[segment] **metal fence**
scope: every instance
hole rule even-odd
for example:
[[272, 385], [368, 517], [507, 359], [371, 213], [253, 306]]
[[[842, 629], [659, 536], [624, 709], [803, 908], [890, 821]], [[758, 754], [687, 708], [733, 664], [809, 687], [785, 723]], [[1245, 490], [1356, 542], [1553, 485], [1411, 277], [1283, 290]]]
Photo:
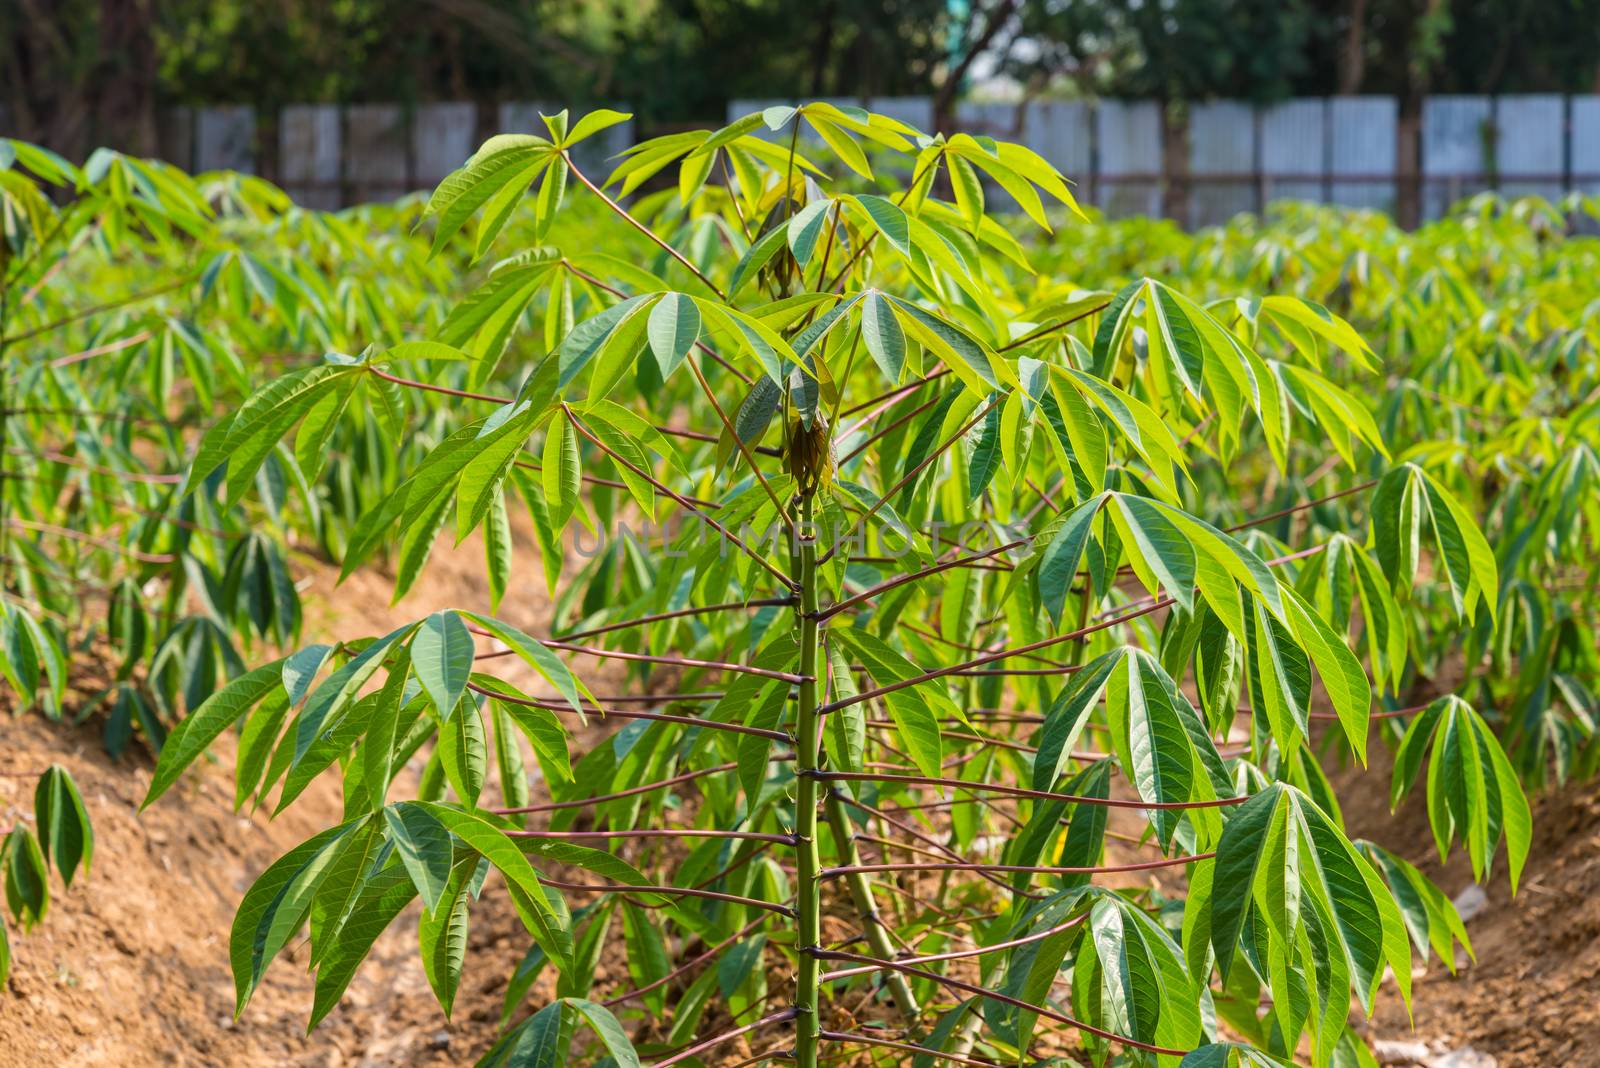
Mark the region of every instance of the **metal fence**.
[[[1263, 108], [1229, 100], [1191, 105], [1182, 128], [1165, 127], [1157, 103], [1122, 101], [1047, 101], [1028, 104], [962, 103], [953, 117], [958, 128], [1024, 142], [1077, 182], [1080, 197], [1114, 215], [1171, 214], [1187, 226], [1212, 224], [1284, 197], [1370, 207], [1435, 218], [1457, 199], [1487, 189], [1555, 195], [1571, 190], [1600, 193], [1600, 95], [1438, 96], [1426, 99], [1419, 123], [1403, 123], [1393, 97], [1302, 98]], [[267, 123], [247, 105], [174, 109], [160, 117], [162, 156], [191, 170], [233, 169], [273, 178], [303, 204], [334, 207], [433, 187], [490, 133], [543, 131], [537, 114], [556, 109], [535, 103], [468, 103], [287, 106]], [[863, 104], [925, 130], [933, 128], [933, 104], [925, 96], [837, 102]], [[635, 140], [634, 124], [625, 122], [580, 145], [579, 160], [596, 169]], [[778, 101], [750, 100], [730, 103], [729, 116], [744, 114]], [[0, 135], [9, 132], [0, 112]]]
[[[1527, 95], [1494, 97], [1441, 95], [1425, 99], [1419, 124], [1402, 123], [1396, 99], [1376, 96], [1299, 99], [1268, 106], [1221, 100], [1191, 105], [1182, 130], [1164, 129], [1160, 104], [1144, 101], [1057, 101], [1028, 104], [959, 104], [953, 117], [957, 129], [1020, 141], [1046, 157], [1077, 184], [1079, 195], [1114, 216], [1171, 214], [1190, 227], [1218, 223], [1241, 211], [1258, 211], [1276, 199], [1301, 199], [1395, 211], [1409, 197], [1423, 218], [1438, 217], [1455, 201], [1483, 190], [1555, 196], [1574, 190], [1600, 194], [1600, 96]], [[933, 106], [926, 97], [843, 101], [888, 113], [924, 130], [933, 127]], [[733, 101], [730, 117], [780, 101]]]
[[[528, 101], [485, 106], [469, 101], [406, 106], [380, 103], [352, 105], [313, 104], [284, 107], [269, 125], [250, 106], [182, 107], [165, 111], [158, 126], [160, 156], [191, 171], [228, 169], [267, 177], [277, 182], [299, 203], [326, 209], [433, 188], [493, 133], [546, 133], [539, 113], [554, 114], [560, 107]], [[606, 159], [634, 143], [633, 123], [627, 122], [601, 132], [573, 150], [579, 163], [602, 168]], [[9, 133], [0, 111], [0, 136]]]

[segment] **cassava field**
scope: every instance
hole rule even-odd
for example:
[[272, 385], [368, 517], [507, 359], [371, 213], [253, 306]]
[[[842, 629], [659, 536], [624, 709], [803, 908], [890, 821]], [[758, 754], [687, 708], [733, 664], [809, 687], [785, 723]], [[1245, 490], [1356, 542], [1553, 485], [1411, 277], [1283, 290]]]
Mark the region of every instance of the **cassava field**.
[[1193, 235], [1158, 221], [1091, 219], [1053, 166], [1023, 147], [965, 135], [930, 137], [882, 115], [814, 103], [645, 142], [593, 172], [569, 151], [622, 115], [551, 115], [545, 134], [494, 137], [431, 194], [328, 214], [299, 209], [264, 181], [97, 152], [80, 167], [35, 146], [0, 140], [0, 651], [5, 910], [0, 935], [0, 1065], [685, 1065], [1541, 1066], [1600, 1062], [1600, 837], [1596, 524], [1600, 524], [1600, 256], [1593, 203], [1480, 198], [1409, 234], [1380, 214], [1290, 205]]

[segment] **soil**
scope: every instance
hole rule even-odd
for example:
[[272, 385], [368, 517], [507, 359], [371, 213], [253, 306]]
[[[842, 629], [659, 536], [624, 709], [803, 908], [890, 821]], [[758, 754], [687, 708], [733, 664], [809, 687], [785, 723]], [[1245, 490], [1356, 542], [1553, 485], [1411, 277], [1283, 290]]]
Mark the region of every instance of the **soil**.
[[[1436, 1054], [1468, 1048], [1493, 1057], [1496, 1068], [1537, 1068], [1600, 1064], [1600, 782], [1576, 783], [1532, 799], [1534, 842], [1515, 897], [1511, 894], [1503, 849], [1486, 883], [1487, 904], [1466, 923], [1477, 961], [1474, 965], [1458, 947], [1456, 975], [1435, 957], [1417, 974], [1413, 988], [1414, 1029], [1398, 996], [1390, 994], [1377, 1009], [1371, 1027], [1376, 1037], [1426, 1045]], [[1473, 885], [1469, 859], [1459, 849], [1441, 866], [1427, 819], [1423, 782], [1392, 817], [1387, 806], [1388, 763], [1379, 754], [1365, 774], [1347, 773], [1334, 779], [1352, 837], [1366, 837], [1412, 861], [1452, 897]]]
[[[504, 985], [530, 941], [493, 880], [473, 911], [467, 963], [453, 1018], [446, 1021], [427, 984], [416, 954], [416, 904], [382, 935], [339, 1006], [310, 1037], [304, 1033], [313, 989], [299, 944], [272, 966], [240, 1021], [235, 1021], [226, 941], [238, 899], [262, 868], [293, 845], [339, 818], [337, 782], [321, 781], [279, 819], [232, 812], [232, 739], [222, 739], [210, 764], [194, 768], [156, 807], [138, 815], [153, 763], [134, 747], [115, 763], [101, 749], [96, 722], [72, 729], [30, 716], [0, 719], [5, 770], [65, 765], [80, 785], [97, 835], [93, 870], [64, 892], [56, 881], [50, 914], [34, 931], [13, 936], [13, 978], [0, 996], [0, 1068], [59, 1064], [255, 1066], [442, 1065], [471, 1063], [496, 1040]], [[1591, 783], [1553, 792], [1535, 803], [1535, 842], [1518, 896], [1510, 897], [1502, 859], [1490, 881], [1487, 907], [1467, 924], [1480, 962], [1454, 977], [1435, 959], [1418, 973], [1414, 1032], [1392, 987], [1369, 1026], [1372, 1037], [1442, 1051], [1470, 1048], [1493, 1057], [1499, 1068], [1600, 1063], [1600, 939], [1600, 791]], [[306, 641], [381, 632], [440, 607], [487, 605], [480, 546], [474, 538], [452, 552], [442, 543], [414, 593], [391, 608], [387, 576], [361, 573], [335, 590], [331, 569], [308, 562]], [[1472, 881], [1460, 854], [1440, 868], [1419, 792], [1392, 821], [1387, 811], [1387, 769], [1379, 756], [1371, 770], [1337, 776], [1352, 836], [1365, 835], [1409, 858], [1453, 894]], [[536, 567], [523, 567], [506, 600], [505, 617], [538, 633], [549, 603]], [[0, 827], [31, 818], [33, 777], [0, 777]], [[857, 992], [836, 1002], [828, 1025], [841, 1030], [884, 1017], [882, 1002]], [[597, 995], [622, 990], [628, 983], [620, 946], [603, 954]], [[825, 921], [825, 936], [843, 940], [860, 927], [842, 901]], [[768, 952], [769, 988], [779, 992], [791, 981], [781, 953]], [[573, 739], [578, 753], [611, 732], [595, 723]], [[1110, 863], [1147, 858], [1137, 847], [1112, 841]], [[620, 691], [627, 681], [615, 666], [585, 673]], [[743, 1040], [722, 1048], [719, 1063], [732, 1063], [753, 1052]], [[544, 978], [527, 999], [535, 1007], [551, 995]], [[936, 878], [912, 887], [924, 899], [937, 895]], [[518, 557], [531, 562], [535, 550], [519, 536]], [[1174, 877], [1166, 872], [1143, 882], [1159, 884]]]

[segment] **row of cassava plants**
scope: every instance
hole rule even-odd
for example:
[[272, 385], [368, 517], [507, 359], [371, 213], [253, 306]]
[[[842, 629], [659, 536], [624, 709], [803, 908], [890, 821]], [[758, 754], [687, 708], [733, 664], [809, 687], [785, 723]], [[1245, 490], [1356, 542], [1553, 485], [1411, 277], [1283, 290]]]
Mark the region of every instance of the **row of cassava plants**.
[[[1293, 206], [1264, 221], [1242, 219], [1225, 229], [1188, 236], [1166, 227], [1128, 226], [1116, 255], [1145, 262], [1170, 258], [1178, 272], [1206, 293], [1223, 294], [1237, 286], [1286, 288], [1336, 309], [1383, 344], [1393, 361], [1375, 415], [1388, 440], [1409, 443], [1399, 456], [1423, 466], [1483, 521], [1502, 575], [1500, 626], [1483, 619], [1471, 629], [1448, 627], [1455, 604], [1428, 584], [1398, 584], [1412, 660], [1407, 689], [1430, 688], [1429, 677], [1470, 669], [1461, 689], [1482, 706], [1526, 783], [1591, 776], [1600, 760], [1594, 732], [1600, 707], [1593, 685], [1600, 673], [1594, 597], [1597, 522], [1600, 518], [1600, 291], [1594, 283], [1600, 240], [1565, 235], [1570, 214], [1534, 197], [1512, 202], [1480, 196], [1450, 217], [1414, 233], [1403, 232], [1382, 215]], [[1308, 518], [1334, 531], [1361, 499], [1328, 503]], [[1288, 506], [1308, 489], [1292, 476], [1269, 481], [1277, 489], [1262, 499]], [[1077, 245], [1064, 242], [1051, 251], [1068, 277], [1082, 269]], [[1283, 517], [1270, 529], [1285, 536], [1306, 518]], [[1223, 505], [1219, 519], [1239, 517], [1239, 505]], [[1401, 560], [1415, 574], [1417, 555]], [[1402, 724], [1386, 728], [1398, 739]]]
[[[494, 263], [425, 336], [385, 331], [324, 359], [262, 370], [263, 386], [203, 435], [180, 493], [247, 499], [282, 441], [313, 461], [347, 425], [370, 419], [357, 391], [396, 392], [463, 412], [348, 530], [345, 572], [388, 555], [403, 593], [446, 526], [457, 541], [483, 528], [491, 586], [504, 589], [511, 508], [527, 507], [553, 586], [565, 533], [645, 517], [661, 523], [646, 540], [618, 540], [567, 589], [548, 633], [533, 637], [472, 604], [377, 635], [311, 647], [241, 674], [181, 722], [166, 743], [148, 799], [153, 802], [222, 731], [241, 725], [237, 798], [284, 810], [323, 772], [338, 769], [345, 817], [277, 860], [243, 897], [230, 948], [241, 1012], [272, 958], [308, 926], [317, 1022], [332, 1009], [380, 931], [418, 897], [423, 967], [447, 1012], [462, 982], [470, 911], [482, 892], [508, 895], [533, 944], [506, 990], [508, 1021], [537, 983], [543, 1004], [506, 1033], [484, 1062], [543, 1065], [581, 1048], [624, 1065], [873, 1057], [983, 1064], [1067, 1052], [1140, 1064], [1371, 1063], [1348, 1019], [1351, 994], [1368, 1010], [1388, 975], [1407, 999], [1413, 954], [1452, 957], [1465, 932], [1447, 898], [1401, 858], [1344, 835], [1336, 796], [1309, 748], [1325, 732], [1361, 761], [1379, 725], [1406, 723], [1397, 782], [1430, 760], [1430, 815], [1443, 843], [1461, 838], [1482, 871], [1502, 846], [1514, 885], [1530, 844], [1528, 809], [1514, 769], [1485, 717], [1450, 693], [1416, 708], [1397, 699], [1428, 628], [1492, 630], [1504, 604], [1497, 555], [1445, 476], [1394, 455], [1365, 397], [1385, 389], [1383, 362], [1343, 317], [1290, 293], [1198, 300], [1155, 278], [1104, 291], [1039, 276], [1027, 246], [986, 209], [987, 183], [1048, 230], [1045, 197], [1075, 211], [1065, 180], [1026, 148], [963, 135], [930, 138], [881, 115], [811, 103], [635, 145], [607, 179], [575, 168], [567, 149], [622, 116], [551, 117], [547, 134], [495, 137], [437, 189], [426, 209], [433, 250]], [[625, 659], [637, 672], [626, 692], [594, 693], [582, 677], [600, 658]], [[577, 260], [615, 231], [655, 250], [590, 269]], [[630, 980], [594, 989], [603, 950], [621, 939]], [[1282, 509], [1258, 498], [1261, 474], [1310, 492]], [[570, 247], [547, 243], [566, 211], [586, 212]], [[370, 423], [403, 456], [410, 425], [380, 417]], [[525, 690], [502, 677], [509, 656], [542, 681]], [[392, 796], [414, 756], [424, 765], [412, 797]], [[883, 1003], [851, 1027], [843, 1006]], [[550, 796], [531, 796], [528, 751]]]
[[[461, 265], [427, 258], [428, 244], [408, 233], [423, 203], [366, 206], [338, 216], [302, 211], [266, 182], [233, 174], [185, 175], [166, 164], [99, 150], [81, 168], [38, 146], [0, 138], [0, 443], [0, 676], [10, 712], [36, 709], [49, 718], [97, 719], [106, 750], [116, 758], [134, 741], [155, 753], [172, 725], [242, 671], [253, 647], [296, 643], [301, 612], [290, 545], [336, 556], [364, 508], [392, 489], [408, 456], [387, 443], [403, 420], [418, 456], [453, 428], [448, 411], [412, 413], [402, 392], [375, 379], [357, 397], [375, 396], [370, 419], [346, 419], [318, 453], [279, 447], [259, 465], [251, 510], [223, 506], [218, 484], [193, 494], [176, 494], [194, 431], [240, 403], [252, 386], [245, 354], [271, 353], [286, 361], [423, 323], [429, 331], [445, 321], [449, 283]], [[31, 831], [20, 826], [5, 848], [20, 881], [9, 894], [13, 921], [26, 930], [43, 914], [39, 879], [28, 879]], [[18, 767], [2, 773], [24, 784], [48, 769]]]
[[[365, 335], [426, 299], [379, 239], [369, 242], [337, 220], [290, 210], [286, 197], [263, 183], [231, 174], [191, 178], [161, 163], [99, 151], [80, 168], [37, 146], [0, 139], [0, 569], [0, 678], [13, 715], [35, 708], [50, 719], [101, 717], [104, 747], [115, 758], [137, 737], [154, 752], [173, 724], [245, 669], [244, 658], [262, 640], [277, 646], [298, 640], [301, 604], [286, 560], [283, 517], [313, 516], [300, 532], [319, 541], [330, 517], [352, 523], [361, 502], [323, 494], [287, 450], [262, 466], [256, 514], [220, 507], [216, 493], [177, 494], [192, 429], [236, 405], [251, 391], [252, 377], [239, 355], [298, 342], [341, 343], [347, 329]], [[78, 863], [62, 836], [71, 832], [92, 843], [87, 813], [65, 768], [23, 768], [10, 761], [0, 774], [21, 784], [38, 777], [37, 833], [20, 823], [5, 841], [5, 879], [12, 920], [25, 931], [44, 915], [49, 899], [45, 865], [58, 841], [62, 882], [69, 886]], [[329, 285], [327, 269], [295, 271], [280, 261], [280, 247], [342, 240], [348, 292]], [[391, 271], [405, 284], [373, 302]], [[0, 952], [0, 983], [9, 971], [9, 951]], [[421, 265], [420, 247], [405, 256]]]

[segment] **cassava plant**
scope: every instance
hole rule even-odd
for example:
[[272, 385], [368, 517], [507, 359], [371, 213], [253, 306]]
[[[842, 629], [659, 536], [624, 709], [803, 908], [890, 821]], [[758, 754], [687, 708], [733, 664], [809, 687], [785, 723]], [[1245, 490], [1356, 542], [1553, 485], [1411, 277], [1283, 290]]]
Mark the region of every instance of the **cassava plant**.
[[[930, 137], [884, 116], [817, 102], [637, 144], [605, 179], [575, 166], [570, 148], [623, 115], [547, 118], [548, 134], [493, 137], [434, 193], [425, 212], [435, 254], [493, 262], [426, 338], [387, 333], [272, 376], [200, 440], [182, 492], [223, 489], [232, 507], [290, 433], [300, 463], [315, 465], [343, 424], [396, 392], [456, 414], [450, 428], [348, 532], [345, 573], [387, 553], [403, 595], [446, 528], [457, 543], [481, 530], [492, 603], [442, 611], [384, 634], [311, 647], [241, 674], [177, 725], [162, 752], [148, 805], [222, 732], [240, 723], [237, 798], [283, 811], [328, 769], [341, 775], [344, 817], [274, 862], [243, 896], [230, 940], [239, 1011], [296, 931], [309, 928], [315, 1023], [332, 1011], [376, 937], [416, 898], [423, 969], [447, 1013], [462, 983], [470, 912], [481, 895], [507, 895], [533, 944], [506, 987], [506, 1023], [537, 986], [544, 1005], [509, 1028], [481, 1063], [546, 1066], [583, 1049], [582, 1063], [1031, 1063], [1046, 1059], [1191, 1066], [1359, 1063], [1366, 1046], [1348, 1021], [1352, 993], [1369, 1012], [1386, 978], [1408, 999], [1413, 951], [1452, 959], [1465, 933], [1448, 899], [1403, 859], [1350, 839], [1310, 744], [1324, 739], [1364, 760], [1374, 723], [1411, 721], [1401, 758], [1414, 774], [1431, 735], [1443, 822], [1485, 868], [1503, 841], [1513, 885], [1529, 849], [1528, 805], [1494, 734], [1463, 700], [1397, 705], [1414, 622], [1401, 611], [1425, 555], [1457, 629], [1496, 616], [1500, 573], [1475, 519], [1424, 466], [1394, 463], [1366, 400], [1382, 361], [1343, 318], [1304, 298], [1243, 293], [1202, 303], [1155, 278], [1108, 290], [1045, 274], [992, 205], [1002, 199], [1042, 230], [1076, 207], [1064, 177], [1025, 147], [964, 135]], [[512, 503], [526, 507], [555, 605], [538, 637], [498, 617], [512, 570]], [[1342, 468], [1346, 487], [1230, 521], [1264, 476], [1307, 485]], [[1342, 519], [1322, 540], [1287, 546], [1256, 529], [1305, 512]], [[617, 946], [628, 976], [597, 989], [599, 963]], [[580, 564], [562, 549], [579, 526], [601, 547]], [[597, 689], [596, 664], [625, 666], [628, 684]], [[398, 453], [409, 430], [388, 415], [375, 421]]]
[[[0, 138], [0, 709], [81, 723], [100, 711], [104, 749], [116, 759], [137, 739], [154, 753], [174, 723], [242, 671], [253, 641], [296, 642], [301, 609], [284, 548], [281, 517], [317, 517], [305, 526], [325, 530], [350, 513], [335, 496], [320, 506], [291, 455], [273, 456], [259, 468], [264, 509], [221, 508], [213, 491], [178, 495], [191, 428], [238, 404], [252, 387], [239, 353], [284, 348], [287, 338], [343, 339], [343, 328], [368, 333], [373, 319], [321, 287], [307, 256], [284, 262], [296, 244], [327, 241], [329, 220], [295, 211], [281, 192], [240, 175], [189, 176], [166, 164], [99, 149], [80, 167], [37, 145]], [[28, 766], [25, 749], [8, 747], [0, 778], [23, 787], [36, 779], [33, 829], [20, 823], [5, 840], [0, 862], [12, 921], [25, 931], [43, 917], [50, 903], [47, 863], [53, 862], [66, 886], [88, 865], [93, 839], [87, 811], [68, 772], [60, 766]], [[344, 265], [361, 281], [360, 241], [338, 230]], [[405, 313], [410, 303], [390, 285], [384, 294], [390, 314]], [[0, 927], [0, 983], [11, 963], [4, 930]], [[404, 280], [393, 256], [375, 250], [370, 257]], [[303, 508], [282, 508], [297, 488]]]

